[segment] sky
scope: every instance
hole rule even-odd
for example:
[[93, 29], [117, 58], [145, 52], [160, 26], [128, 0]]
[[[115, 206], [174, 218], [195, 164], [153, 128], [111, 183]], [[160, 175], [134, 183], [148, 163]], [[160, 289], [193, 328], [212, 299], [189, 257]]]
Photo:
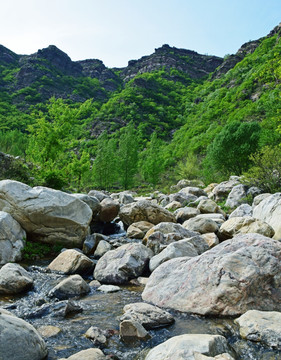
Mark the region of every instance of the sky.
[[19, 54], [31, 54], [50, 45], [55, 45], [70, 56], [73, 61], [93, 58], [102, 60], [107, 67], [126, 67], [129, 60], [136, 59], [153, 53], [155, 48], [159, 48], [164, 44], [196, 51], [202, 54], [216, 55], [222, 57], [236, 52], [242, 44], [250, 40], [254, 40], [266, 35], [277, 25], [281, 22], [281, 0], [2, 0], [0, 10], [1, 17], [0, 24], [0, 44]]

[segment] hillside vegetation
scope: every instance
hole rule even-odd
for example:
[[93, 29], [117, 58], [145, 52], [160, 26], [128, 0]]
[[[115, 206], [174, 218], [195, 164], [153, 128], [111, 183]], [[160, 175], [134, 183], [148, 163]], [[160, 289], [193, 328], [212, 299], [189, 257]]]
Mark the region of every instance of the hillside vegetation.
[[94, 186], [107, 189], [132, 187], [142, 184], [154, 187], [161, 182], [163, 186], [178, 177], [200, 178], [206, 181], [221, 180], [233, 173], [237, 175], [245, 174], [248, 179], [259, 176], [265, 158], [274, 153], [269, 174], [276, 170], [281, 136], [280, 118], [281, 110], [280, 94], [281, 80], [281, 27], [277, 26], [267, 37], [243, 45], [236, 54], [221, 58], [200, 54], [188, 50], [172, 48], [167, 45], [155, 50], [154, 54], [129, 62], [128, 67], [121, 69], [108, 69], [98, 60], [73, 61], [64, 53], [53, 45], [30, 56], [19, 56], [4, 47], [0, 47], [0, 151], [21, 157], [35, 164], [30, 183], [68, 189], [84, 189]]

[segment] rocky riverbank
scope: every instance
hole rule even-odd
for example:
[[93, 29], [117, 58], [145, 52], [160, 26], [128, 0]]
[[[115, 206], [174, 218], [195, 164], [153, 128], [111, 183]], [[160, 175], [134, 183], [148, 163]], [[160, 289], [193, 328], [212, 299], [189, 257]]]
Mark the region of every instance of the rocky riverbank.
[[[240, 359], [267, 360], [280, 359], [281, 341], [280, 335], [281, 287], [280, 271], [281, 267], [281, 193], [261, 194], [258, 188], [245, 187], [238, 177], [231, 177], [228, 181], [203, 188], [183, 180], [173, 187], [170, 194], [154, 193], [150, 196], [141, 198], [130, 192], [110, 194], [93, 190], [86, 194], [70, 194], [41, 187], [32, 188], [19, 182], [8, 180], [0, 181], [0, 327], [0, 354], [5, 354], [3, 360], [107, 359], [150, 360], [165, 359]], [[57, 257], [35, 266], [21, 264], [22, 253], [26, 243], [59, 244], [65, 247]], [[228, 210], [227, 214], [219, 205], [223, 200]]]

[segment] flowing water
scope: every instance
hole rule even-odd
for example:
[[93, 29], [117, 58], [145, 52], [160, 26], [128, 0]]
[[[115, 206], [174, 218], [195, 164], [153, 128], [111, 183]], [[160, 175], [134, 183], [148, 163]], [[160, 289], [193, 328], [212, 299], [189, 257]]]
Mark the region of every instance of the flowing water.
[[64, 276], [46, 271], [46, 266], [52, 260], [41, 261], [35, 266], [28, 267], [35, 281], [34, 288], [26, 294], [19, 296], [0, 296], [0, 307], [4, 307], [13, 313], [29, 322], [37, 329], [43, 326], [50, 325], [59, 327], [62, 331], [57, 335], [45, 339], [49, 351], [48, 360], [52, 360], [67, 357], [83, 349], [95, 347], [91, 341], [84, 336], [85, 332], [93, 325], [104, 330], [110, 330], [111, 336], [106, 347], [102, 349], [105, 354], [114, 354], [118, 359], [133, 360], [143, 360], [149, 349], [173, 336], [189, 333], [200, 333], [217, 334], [225, 336], [236, 353], [236, 359], [251, 360], [281, 360], [281, 355], [276, 351], [265, 348], [258, 344], [241, 340], [238, 334], [238, 330], [232, 318], [219, 318], [203, 317], [176, 312], [172, 312], [176, 320], [174, 324], [168, 327], [156, 330], [150, 330], [151, 340], [131, 344], [123, 343], [118, 337], [119, 318], [123, 313], [123, 307], [127, 304], [141, 301], [142, 286], [123, 286], [119, 292], [113, 293], [98, 292], [94, 287], [88, 295], [73, 301], [84, 311], [67, 315], [66, 317], [61, 316], [60, 309], [61, 304], [65, 304], [48, 297], [49, 292]]

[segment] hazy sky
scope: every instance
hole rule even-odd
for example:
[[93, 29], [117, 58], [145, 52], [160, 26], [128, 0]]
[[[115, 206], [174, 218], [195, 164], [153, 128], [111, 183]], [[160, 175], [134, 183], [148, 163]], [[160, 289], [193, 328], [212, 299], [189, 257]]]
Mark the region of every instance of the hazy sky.
[[129, 60], [153, 53], [154, 49], [166, 44], [177, 47], [194, 50], [200, 53], [222, 56], [236, 52], [243, 43], [264, 36], [281, 21], [281, 0], [1, 0], [0, 43], [18, 54], [30, 54], [51, 44], [55, 45], [65, 52], [74, 60], [83, 60], [89, 58], [97, 58], [103, 61], [108, 67], [119, 67], [126, 66]]

